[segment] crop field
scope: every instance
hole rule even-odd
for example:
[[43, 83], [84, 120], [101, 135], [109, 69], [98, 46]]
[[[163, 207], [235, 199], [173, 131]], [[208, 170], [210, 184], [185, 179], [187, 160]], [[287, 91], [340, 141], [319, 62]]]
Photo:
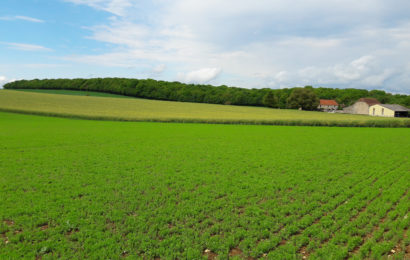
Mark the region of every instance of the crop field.
[[0, 90], [0, 110], [5, 111], [78, 118], [129, 121], [187, 122], [220, 123], [253, 124], [288, 125], [353, 126], [410, 127], [410, 118], [385, 118], [362, 115], [334, 114], [319, 112], [303, 111], [284, 109], [272, 109], [261, 107], [252, 107], [208, 104], [151, 100], [144, 99], [128, 98], [121, 99], [86, 96], [62, 95], [26, 92], [11, 90]]
[[126, 98], [135, 98], [129, 96], [113, 94], [101, 92], [89, 91], [66, 90], [62, 90], [44, 89], [15, 89], [15, 91], [32, 92], [36, 93], [53, 94], [71, 95], [80, 96], [84, 96], [105, 97]]
[[[36, 116], [0, 112], [0, 259], [85, 259], [258, 259], [379, 259], [391, 256], [397, 259], [410, 259], [409, 206], [410, 160], [410, 130], [403, 128], [358, 128], [199, 124], [177, 124], [146, 122], [123, 122], [82, 120]], [[17, 92], [30, 97], [43, 99], [43, 94]], [[61, 96], [60, 102], [72, 96]]]

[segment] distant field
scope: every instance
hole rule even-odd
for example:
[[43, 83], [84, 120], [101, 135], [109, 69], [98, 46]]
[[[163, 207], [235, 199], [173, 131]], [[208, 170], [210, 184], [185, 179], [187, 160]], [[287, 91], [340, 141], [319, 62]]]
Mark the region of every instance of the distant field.
[[[6, 113], [0, 113], [0, 259], [155, 259], [308, 259], [387, 259], [389, 255], [397, 259], [410, 259], [409, 202], [410, 164], [408, 153], [410, 149], [410, 133], [408, 129], [268, 126], [242, 125], [182, 124], [77, 120]], [[28, 97], [41, 98], [46, 106], [57, 105], [56, 100], [49, 101], [39, 94], [30, 93]], [[103, 98], [80, 97], [79, 101], [88, 98], [95, 102]], [[58, 101], [64, 102], [68, 95]]]
[[135, 121], [189, 122], [222, 123], [257, 124], [296, 125], [366, 126], [410, 126], [410, 119], [381, 118], [360, 115], [332, 114], [320, 112], [301, 111], [284, 109], [272, 109], [260, 107], [251, 107], [192, 103], [138, 99], [131, 98], [127, 99], [64, 95], [47, 94], [8, 90], [0, 90], [0, 110], [58, 116], [92, 119]]
[[44, 89], [15, 89], [15, 91], [33, 92], [37, 93], [54, 94], [72, 95], [79, 96], [85, 96], [104, 97], [125, 98], [135, 98], [133, 97], [132, 97], [121, 95], [105, 93], [101, 92], [87, 91], [66, 90], [62, 90]]

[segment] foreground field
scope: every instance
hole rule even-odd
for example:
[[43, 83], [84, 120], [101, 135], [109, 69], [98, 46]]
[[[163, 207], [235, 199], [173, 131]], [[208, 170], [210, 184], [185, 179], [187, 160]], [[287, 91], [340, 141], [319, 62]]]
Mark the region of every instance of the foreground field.
[[1, 90], [0, 95], [0, 110], [7, 111], [80, 118], [134, 121], [186, 122], [229, 123], [256, 124], [297, 125], [368, 126], [405, 126], [410, 127], [410, 119], [384, 118], [356, 115], [338, 114], [280, 109], [273, 109], [258, 107], [250, 107], [191, 103], [137, 99], [124, 99], [83, 96], [58, 95], [34, 93], [11, 90]]
[[410, 147], [410, 131], [405, 129], [348, 128], [182, 124], [92, 121], [0, 113], [0, 258], [14, 258], [117, 259], [123, 257], [147, 259], [225, 259], [229, 258], [310, 259], [379, 258], [393, 254], [398, 259], [409, 257], [409, 202], [410, 164], [408, 154]]

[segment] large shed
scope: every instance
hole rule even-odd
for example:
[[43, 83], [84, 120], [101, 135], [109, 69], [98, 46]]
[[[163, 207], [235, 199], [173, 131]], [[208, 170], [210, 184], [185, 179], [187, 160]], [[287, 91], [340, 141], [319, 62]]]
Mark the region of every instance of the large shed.
[[369, 115], [369, 107], [377, 104], [381, 104], [377, 99], [373, 98], [360, 98], [359, 100], [352, 105], [343, 109], [344, 113], [357, 114]]
[[403, 106], [396, 104], [376, 104], [372, 106], [371, 106], [369, 110], [369, 115], [374, 116], [395, 117], [409, 117], [409, 113], [410, 109], [407, 108]]

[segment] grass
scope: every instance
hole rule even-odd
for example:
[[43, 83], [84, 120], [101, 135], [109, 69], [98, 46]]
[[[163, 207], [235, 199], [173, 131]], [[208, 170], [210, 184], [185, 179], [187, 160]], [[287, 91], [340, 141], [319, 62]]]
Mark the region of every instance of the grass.
[[393, 255], [398, 259], [407, 259], [409, 246], [409, 203], [410, 164], [408, 155], [410, 135], [409, 129], [269, 126], [243, 125], [177, 124], [77, 120], [6, 113], [0, 113], [0, 259], [36, 258], [49, 259], [69, 259], [153, 259], [157, 257], [163, 259], [244, 259], [248, 258], [287, 259], [377, 259]]
[[334, 114], [319, 112], [302, 111], [283, 109], [272, 109], [260, 107], [250, 107], [192, 103], [138, 99], [131, 98], [129, 99], [107, 98], [87, 96], [77, 96], [46, 94], [8, 90], [1, 90], [0, 95], [0, 110], [4, 111], [28, 113], [45, 115], [91, 119], [131, 121], [183, 122], [221, 123], [234, 124], [259, 124], [282, 125], [304, 125], [335, 126], [369, 126], [392, 127], [410, 127], [410, 119], [387, 118], [373, 117], [361, 115]]
[[121, 98], [135, 98], [133, 97], [132, 97], [121, 95], [107, 93], [101, 92], [87, 91], [67, 90], [63, 90], [43, 89], [15, 89], [15, 91], [34, 92], [34, 93], [55, 94], [69, 95], [82, 96], [104, 97]]

